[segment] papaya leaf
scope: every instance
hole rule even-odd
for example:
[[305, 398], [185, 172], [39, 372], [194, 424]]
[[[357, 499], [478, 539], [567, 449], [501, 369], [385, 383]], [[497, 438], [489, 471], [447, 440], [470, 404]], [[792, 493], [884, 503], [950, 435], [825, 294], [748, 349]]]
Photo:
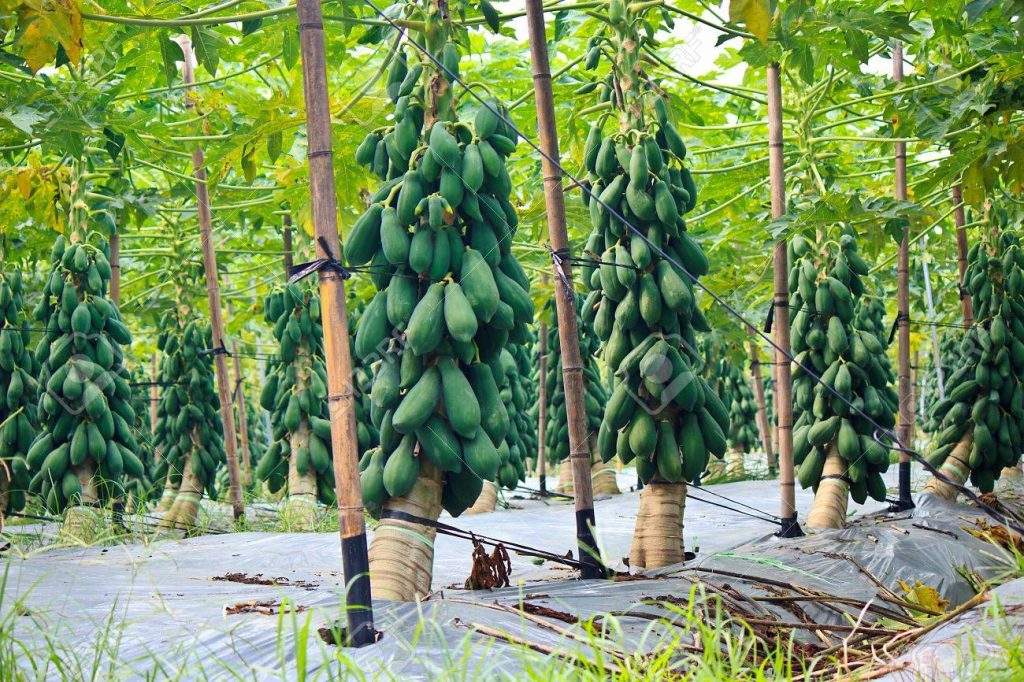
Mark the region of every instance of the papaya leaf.
[[220, 58], [219, 52], [224, 43], [224, 39], [216, 32], [202, 27], [197, 26], [192, 28], [192, 40], [195, 50], [197, 60], [211, 75], [215, 75]]
[[500, 16], [499, 14], [489, 0], [480, 0], [479, 7], [486, 23], [493, 32], [500, 32], [501, 27]]
[[286, 27], [283, 37], [283, 59], [286, 69], [291, 70], [297, 62], [299, 54], [299, 33], [295, 30], [291, 30], [290, 27]]
[[767, 42], [771, 24], [771, 14], [768, 0], [730, 0], [729, 7], [729, 22], [740, 23], [746, 26], [747, 30], [762, 42]]
[[169, 35], [167, 31], [163, 31], [158, 34], [158, 41], [163, 62], [163, 70], [168, 86], [172, 85], [178, 73], [176, 62], [184, 59], [180, 46], [175, 42], [170, 40]]

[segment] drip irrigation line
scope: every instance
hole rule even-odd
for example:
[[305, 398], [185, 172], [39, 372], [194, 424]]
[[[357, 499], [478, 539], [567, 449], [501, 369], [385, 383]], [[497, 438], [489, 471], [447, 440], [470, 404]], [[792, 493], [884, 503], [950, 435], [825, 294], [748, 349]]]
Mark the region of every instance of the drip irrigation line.
[[[154, 517], [147, 515], [142, 515], [133, 520], [144, 527], [168, 530], [179, 530], [188, 531], [195, 530], [194, 526], [184, 526], [176, 523], [166, 526], [160, 523], [160, 517]], [[6, 512], [5, 516], [15, 517], [54, 523], [63, 523], [64, 519], [60, 517], [37, 515], [20, 512]], [[208, 529], [203, 532], [204, 535], [221, 535], [233, 532], [214, 529]], [[125, 519], [122, 514], [122, 522], [118, 524], [127, 530], [132, 530], [122, 523]], [[149, 521], [157, 521], [157, 523], [147, 522]]]
[[558, 497], [571, 500], [575, 499], [574, 496], [562, 493], [551, 491], [542, 491], [521, 485], [517, 485], [516, 491], [522, 491], [546, 497]]
[[392, 519], [434, 528], [438, 533], [461, 539], [474, 541], [493, 546], [503, 546], [521, 555], [531, 556], [566, 565], [578, 569], [582, 568], [582, 562], [526, 545], [510, 541], [501, 540], [458, 528], [444, 523], [405, 512], [391, 509], [384, 509], [380, 515], [380, 519]]
[[714, 492], [710, 488], [699, 486], [700, 491], [722, 499], [732, 504], [740, 506], [753, 511], [771, 519], [775, 523], [781, 523], [783, 519], [780, 517], [765, 511], [730, 498], [720, 493]]
[[690, 490], [690, 486], [687, 486], [686, 497], [698, 502], [727, 510], [737, 514], [745, 516], [781, 527], [785, 525], [781, 519], [767, 517], [752, 513], [720, 503], [694, 496]]
[[[708, 295], [731, 316], [735, 318], [752, 333], [768, 344], [778, 353], [787, 358], [815, 382], [848, 407], [852, 413], [858, 415], [880, 433], [892, 438], [894, 442], [900, 445], [900, 450], [918, 462], [934, 475], [967, 495], [993, 518], [1002, 523], [1005, 517], [978, 498], [964, 486], [950, 481], [921, 455], [912, 449], [904, 448], [894, 433], [880, 424], [839, 391], [823, 381], [819, 374], [796, 359], [792, 352], [779, 347], [772, 338], [749, 321], [720, 295], [704, 284], [660, 245], [654, 243], [630, 221], [625, 218], [616, 207], [608, 205], [593, 193], [591, 189], [581, 184], [581, 189], [589, 194], [591, 201], [596, 201], [634, 235], [642, 240], [651, 250], [687, 276], [692, 283]], [[556, 168], [562, 174], [578, 184], [583, 182], [564, 168], [559, 159], [553, 158], [527, 136], [504, 114], [471, 89], [467, 89], [470, 95], [506, 124], [514, 134]], [[427, 49], [394, 22], [371, 0], [365, 0], [366, 4], [394, 28], [405, 35], [407, 41], [439, 69], [452, 82], [466, 86], [459, 76], [451, 71]]]

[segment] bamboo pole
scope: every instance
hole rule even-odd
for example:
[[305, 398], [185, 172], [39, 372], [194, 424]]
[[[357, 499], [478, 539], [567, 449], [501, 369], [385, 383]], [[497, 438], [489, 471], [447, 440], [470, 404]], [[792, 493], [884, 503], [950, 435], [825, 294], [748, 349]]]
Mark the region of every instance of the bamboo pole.
[[[333, 461], [338, 508], [343, 572], [348, 585], [346, 614], [349, 640], [355, 646], [371, 645], [376, 639], [372, 607], [363, 503], [359, 479], [352, 367], [343, 274], [336, 269], [324, 269], [319, 272], [319, 284], [322, 306], [325, 361], [327, 368]], [[324, 38], [320, 0], [298, 0], [296, 6], [299, 24], [300, 45], [306, 115], [312, 218], [316, 236], [317, 255], [321, 258], [340, 258], [341, 250], [338, 232]]]
[[541, 496], [546, 496], [546, 448], [547, 404], [546, 378], [547, 366], [547, 337], [548, 333], [546, 320], [542, 317], [539, 327], [539, 333], [538, 406], [538, 434], [537, 467], [539, 482], [539, 488]]
[[956, 227], [957, 257], [959, 277], [959, 292], [963, 314], [963, 323], [965, 327], [973, 326], [973, 303], [971, 295], [967, 292], [965, 279], [968, 262], [968, 245], [966, 231], [966, 219], [960, 185], [954, 185], [951, 190], [951, 194], [954, 207], [954, 219]]
[[[804, 535], [797, 520], [793, 450], [792, 382], [790, 362], [791, 350], [789, 317], [788, 264], [787, 242], [783, 239], [776, 242], [773, 251], [773, 286], [774, 290], [773, 315], [775, 374], [775, 401], [780, 493], [780, 515], [783, 523], [779, 535], [783, 537], [796, 537]], [[767, 68], [769, 170], [771, 186], [771, 209], [774, 220], [785, 214], [785, 197], [783, 143], [782, 100], [779, 63], [771, 63]]]
[[241, 362], [238, 353], [238, 345], [236, 340], [232, 347], [234, 378], [234, 391], [239, 419], [239, 431], [242, 459], [242, 479], [245, 486], [249, 486], [252, 481], [252, 474], [251, 451], [249, 439], [247, 405], [243, 388], [243, 380], [241, 372]]
[[120, 254], [120, 236], [116, 231], [110, 236], [109, 247], [110, 255], [109, 262], [111, 270], [110, 289], [110, 297], [115, 306], [119, 308], [121, 300], [121, 277]]
[[286, 276], [288, 276], [294, 263], [293, 246], [293, 241], [292, 220], [290, 212], [283, 217], [283, 232], [282, 236], [283, 242], [283, 262]]
[[[570, 459], [572, 463], [577, 532], [582, 578], [598, 578], [604, 575], [593, 534], [596, 523], [592, 497], [591, 458], [588, 445], [586, 416], [584, 404], [584, 388], [572, 270], [566, 256], [554, 261], [556, 311], [569, 437]], [[526, 0], [526, 8], [540, 147], [542, 151], [542, 169], [550, 246], [555, 253], [568, 254], [569, 243], [566, 228], [564, 200], [550, 70], [541, 0]]]
[[[909, 245], [910, 227], [909, 222], [904, 226], [898, 253], [897, 278], [897, 323], [898, 395], [899, 401], [897, 439], [900, 446], [905, 449], [911, 447], [914, 424], [914, 411], [910, 373], [909, 281]], [[903, 511], [914, 507], [910, 489], [910, 455], [901, 450], [899, 467], [898, 500], [892, 504], [892, 511]], [[895, 198], [904, 202], [907, 198], [906, 153], [906, 142], [895, 142]], [[901, 42], [895, 42], [892, 51], [892, 77], [898, 83], [903, 79], [903, 50]], [[894, 128], [898, 120], [898, 116], [894, 121]]]
[[[239, 466], [236, 449], [236, 436], [226, 361], [226, 349], [224, 343], [224, 328], [219, 287], [216, 254], [212, 236], [212, 221], [206, 177], [204, 153], [198, 144], [192, 151], [193, 172], [197, 202], [199, 224], [212, 334], [213, 355], [221, 414], [224, 430], [224, 439], [229, 478], [229, 490], [234, 520], [242, 518], [244, 513]], [[190, 95], [194, 78], [191, 40], [185, 36], [180, 36], [178, 40], [184, 56], [184, 81], [187, 87], [185, 91], [186, 109], [192, 109], [195, 105]]]
[[771, 433], [771, 426], [767, 414], [765, 393], [758, 348], [755, 343], [750, 342], [749, 349], [751, 356], [751, 374], [754, 394], [757, 405], [757, 424], [766, 455], [769, 472], [773, 473], [777, 471], [778, 466]]

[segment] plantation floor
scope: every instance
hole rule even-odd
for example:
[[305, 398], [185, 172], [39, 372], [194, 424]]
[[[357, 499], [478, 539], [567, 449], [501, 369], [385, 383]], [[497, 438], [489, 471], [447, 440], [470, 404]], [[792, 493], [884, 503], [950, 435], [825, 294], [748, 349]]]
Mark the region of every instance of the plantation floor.
[[[474, 623], [516, 632], [530, 642], [556, 647], [577, 646], [554, 629], [540, 626], [489, 605], [495, 601], [511, 606], [522, 600], [582, 617], [630, 607], [651, 594], [686, 599], [692, 584], [692, 567], [715, 567], [809, 585], [826, 592], [872, 598], [877, 588], [834, 551], [856, 556], [869, 571], [894, 590], [898, 579], [923, 581], [956, 606], [974, 594], [961, 568], [988, 580], [1010, 563], [994, 546], [961, 531], [979, 517], [975, 510], [928, 505], [895, 521], [869, 517], [845, 530], [820, 533], [797, 544], [771, 538], [771, 525], [693, 501], [687, 507], [687, 546], [699, 546], [697, 561], [653, 579], [618, 582], [563, 580], [563, 571], [513, 555], [513, 587], [486, 593], [459, 590], [471, 566], [467, 542], [438, 537], [434, 587], [444, 592], [421, 606], [378, 603], [377, 624], [386, 634], [382, 644], [336, 660], [339, 650], [320, 641], [315, 629], [337, 618], [343, 597], [337, 534], [237, 533], [105, 547], [51, 549], [20, 558], [8, 555], [6, 582], [0, 605], [4, 637], [18, 641], [41, 660], [54, 655], [74, 671], [100, 665], [114, 675], [133, 676], [162, 667], [170, 675], [184, 664], [187, 678], [251, 669], [255, 675], [293, 675], [303, 666], [337, 674], [345, 664], [402, 677], [430, 677], [452, 670], [477, 676], [538, 666], [525, 648], [500, 645], [472, 633]], [[456, 520], [458, 527], [560, 553], [575, 549], [571, 504], [511, 499], [517, 508]], [[638, 494], [629, 492], [596, 502], [602, 552], [614, 566], [627, 553]], [[774, 512], [776, 482], [746, 481], [708, 487], [714, 492]], [[625, 624], [620, 643], [625, 651], [652, 650], [666, 634], [650, 632], [649, 620]], [[801, 491], [797, 500], [804, 516], [811, 496]]]

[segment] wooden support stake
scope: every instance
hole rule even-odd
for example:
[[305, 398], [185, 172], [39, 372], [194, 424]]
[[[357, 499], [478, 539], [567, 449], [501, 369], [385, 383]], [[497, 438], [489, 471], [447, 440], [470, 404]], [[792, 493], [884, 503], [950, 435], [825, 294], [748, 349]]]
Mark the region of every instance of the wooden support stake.
[[563, 254], [554, 262], [555, 298], [569, 438], [570, 459], [572, 463], [577, 537], [583, 578], [602, 578], [606, 572], [601, 564], [593, 534], [596, 523], [592, 493], [591, 465], [584, 400], [584, 386], [572, 270], [568, 260], [569, 243], [567, 234], [558, 142], [555, 121], [550, 69], [541, 0], [526, 0], [526, 8], [540, 147], [542, 151], [542, 168], [550, 247], [556, 254]]
[[[376, 640], [371, 597], [363, 503], [359, 478], [353, 379], [343, 274], [336, 269], [323, 269], [318, 273], [322, 309], [325, 359], [328, 377], [328, 398], [343, 570], [347, 586], [346, 612], [349, 642], [355, 646], [371, 644]], [[296, 8], [298, 17], [307, 129], [308, 158], [312, 216], [318, 257], [341, 259], [341, 249], [338, 232], [324, 38], [320, 0], [297, 0]]]
[[234, 391], [239, 419], [239, 430], [242, 459], [242, 479], [245, 486], [249, 486], [252, 482], [252, 470], [251, 453], [248, 429], [248, 423], [247, 404], [243, 387], [243, 381], [237, 341], [234, 341], [232, 347], [234, 378]]
[[[224, 328], [218, 279], [216, 252], [212, 235], [212, 222], [203, 151], [198, 145], [192, 151], [193, 170], [208, 300], [215, 371], [222, 420], [224, 428], [224, 440], [229, 478], [229, 490], [234, 520], [238, 520], [244, 516], [244, 509], [236, 444], [236, 436], [226, 359], [226, 350], [224, 340]], [[191, 40], [185, 36], [180, 36], [178, 40], [184, 56], [185, 109], [195, 108], [191, 93], [194, 77]]]
[[[914, 409], [910, 373], [909, 281], [909, 237], [910, 227], [909, 222], [905, 225], [898, 253], [897, 276], [897, 302], [898, 418], [897, 441], [902, 448], [911, 448], [914, 425]], [[898, 501], [892, 504], [893, 511], [903, 511], [914, 507], [910, 489], [910, 455], [906, 452], [900, 452]], [[907, 200], [906, 146], [905, 142], [895, 142], [895, 199], [902, 201]], [[903, 79], [903, 51], [901, 42], [895, 42], [892, 51], [892, 78], [898, 83]], [[894, 121], [894, 130], [898, 121], [897, 117]]]
[[121, 296], [121, 277], [120, 254], [120, 236], [116, 231], [110, 236], [109, 247], [110, 255], [109, 262], [111, 270], [110, 289], [110, 298], [116, 307], [120, 308]]
[[289, 275], [290, 271], [294, 264], [293, 243], [292, 218], [290, 214], [285, 214], [283, 221], [283, 261], [286, 277]]
[[[788, 264], [787, 242], [783, 239], [776, 242], [773, 249], [773, 324], [775, 371], [775, 401], [780, 493], [780, 516], [783, 524], [779, 536], [794, 537], [804, 535], [797, 520], [795, 501], [795, 481], [792, 432], [793, 418], [792, 383], [790, 362], [791, 350], [789, 315]], [[779, 63], [771, 63], [767, 68], [767, 82], [769, 165], [772, 217], [776, 220], [785, 213], [785, 189], [783, 147], [782, 100]]]
[[751, 358], [751, 370], [753, 389], [757, 405], [757, 424], [762, 440], [766, 455], [769, 472], [777, 472], [778, 465], [773, 444], [771, 425], [767, 415], [765, 392], [758, 348], [754, 342], [750, 342], [749, 347]]
[[959, 289], [963, 315], [963, 323], [966, 328], [972, 326], [974, 321], [972, 296], [967, 292], [965, 279], [968, 262], [968, 244], [966, 232], [966, 219], [960, 185], [954, 185], [951, 191], [952, 201], [954, 205], [954, 219], [956, 227], [957, 257], [959, 276]]

